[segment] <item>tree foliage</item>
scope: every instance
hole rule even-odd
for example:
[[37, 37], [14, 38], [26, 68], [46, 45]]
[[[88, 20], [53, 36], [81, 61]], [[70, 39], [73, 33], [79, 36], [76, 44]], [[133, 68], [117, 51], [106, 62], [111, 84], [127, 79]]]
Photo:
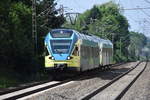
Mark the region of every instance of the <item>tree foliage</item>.
[[[34, 74], [39, 71], [42, 66], [41, 64], [41, 60], [42, 59], [38, 60], [39, 56], [41, 58], [43, 51], [43, 41], [44, 37], [50, 29], [59, 27], [63, 24], [65, 20], [63, 16], [58, 14], [58, 10], [55, 9], [56, 3], [54, 3], [54, 0], [37, 0], [36, 4], [37, 8], [37, 20], [38, 52], [37, 56], [34, 55], [34, 46], [32, 38], [32, 0], [0, 0], [0, 56], [0, 68], [3, 68], [16, 71], [13, 73], [19, 73], [25, 75], [29, 75]], [[139, 53], [142, 52], [143, 45], [146, 45], [146, 38], [144, 35], [133, 32], [129, 33], [129, 25], [127, 19], [122, 15], [120, 10], [118, 6], [112, 2], [110, 2], [100, 5], [96, 5], [91, 9], [86, 11], [78, 17], [77, 21], [76, 21], [75, 25], [71, 25], [71, 24], [66, 22], [64, 25], [68, 28], [72, 28], [94, 34], [102, 38], [111, 40], [114, 45], [114, 58], [116, 62], [123, 61], [127, 61], [127, 59], [135, 59], [134, 56], [139, 56]]]
[[[1, 0], [0, 3], [0, 43], [1, 41], [0, 48], [0, 56], [2, 60], [0, 60], [0, 66], [6, 69], [13, 70], [15, 70], [15, 73], [19, 73], [24, 75], [28, 75], [35, 74], [35, 72], [39, 71], [42, 66], [40, 64], [41, 60], [38, 60], [37, 56], [38, 57], [42, 54], [43, 42], [43, 36], [45, 36], [51, 27], [52, 28], [56, 28], [60, 26], [63, 22], [64, 18], [60, 15], [57, 14], [57, 10], [55, 10], [55, 7], [54, 0], [40, 0], [36, 3], [37, 9], [37, 15], [46, 10], [46, 12], [41, 16], [43, 17], [37, 17], [38, 33], [38, 39], [39, 49], [40, 54], [36, 56], [34, 54], [34, 44], [32, 38], [32, 1], [30, 0]], [[44, 28], [40, 26], [44, 24]], [[45, 28], [45, 27], [45, 26], [49, 28]]]
[[[32, 27], [31, 26], [32, 22], [31, 21], [31, 8], [21, 2], [18, 2], [14, 0], [15, 1], [9, 1], [8, 8], [1, 12], [3, 16], [2, 15], [1, 20], [2, 20], [0, 24], [2, 26], [0, 29], [1, 30], [0, 33], [1, 37], [0, 41], [1, 43], [0, 47], [1, 59], [2, 57], [1, 68], [2, 66], [6, 68], [11, 69], [18, 71], [22, 70], [23, 72], [28, 70], [32, 68], [29, 67], [30, 63], [32, 67], [33, 53], [33, 48], [31, 36]], [[7, 5], [3, 4], [6, 1], [1, 1], [2, 6], [0, 7], [4, 8]], [[2, 7], [3, 5], [4, 7]]]
[[141, 57], [143, 50], [142, 52], [143, 48], [147, 45], [147, 39], [145, 35], [137, 32], [130, 32], [130, 44], [128, 48], [129, 49], [129, 53], [131, 58], [129, 59], [136, 60], [140, 60], [140, 55]]
[[[127, 55], [128, 53], [127, 47], [129, 44], [130, 40], [128, 36], [129, 34], [129, 29], [128, 31], [129, 25], [127, 19], [122, 15], [120, 10], [118, 6], [112, 2], [110, 2], [100, 5], [96, 5], [91, 9], [86, 11], [78, 17], [77, 21], [75, 25], [71, 25], [66, 22], [65, 25], [67, 27], [73, 28], [78, 30], [81, 31], [85, 31], [85, 30], [89, 33], [96, 35], [102, 38], [111, 40], [113, 42], [114, 46], [114, 57], [115, 61], [127, 61], [126, 53]], [[120, 48], [125, 48], [123, 49], [122, 50], [120, 54]], [[125, 41], [127, 42], [124, 42]]]

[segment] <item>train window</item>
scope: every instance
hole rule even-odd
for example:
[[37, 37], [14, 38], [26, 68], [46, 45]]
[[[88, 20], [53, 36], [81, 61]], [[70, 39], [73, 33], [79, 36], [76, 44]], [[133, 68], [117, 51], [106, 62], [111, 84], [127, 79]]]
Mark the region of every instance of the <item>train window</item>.
[[74, 49], [73, 54], [73, 55], [78, 56], [79, 56], [78, 49], [77, 45]]
[[86, 58], [86, 53], [87, 51], [86, 50], [88, 49], [84, 49], [87, 47], [83, 46], [83, 58]]
[[94, 47], [92, 47], [92, 57], [94, 57], [95, 51], [94, 52]]
[[94, 52], [95, 54], [94, 49], [94, 48], [93, 46], [91, 52], [93, 52], [92, 55], [93, 58], [94, 56]]
[[97, 57], [100, 55], [99, 48], [97, 50]]
[[85, 47], [84, 45], [83, 48], [83, 52], [82, 50], [83, 54], [83, 58], [84, 58], [86, 54]]
[[88, 50], [89, 57], [92, 57], [92, 48], [91, 47], [88, 47], [89, 49], [88, 48], [89, 52]]
[[97, 49], [99, 48], [95, 48], [95, 57], [97, 57], [97, 52], [98, 54]]
[[99, 48], [96, 48], [96, 52], [95, 50], [96, 54], [95, 56], [98, 57], [99, 53]]
[[71, 43], [71, 40], [50, 40], [52, 51], [54, 54], [67, 54], [69, 52]]
[[81, 46], [81, 57], [84, 58], [84, 52], [85, 52], [83, 47], [85, 46]]
[[54, 30], [50, 32], [50, 33], [53, 38], [70, 38], [72, 36], [73, 32], [74, 31], [66, 30]]

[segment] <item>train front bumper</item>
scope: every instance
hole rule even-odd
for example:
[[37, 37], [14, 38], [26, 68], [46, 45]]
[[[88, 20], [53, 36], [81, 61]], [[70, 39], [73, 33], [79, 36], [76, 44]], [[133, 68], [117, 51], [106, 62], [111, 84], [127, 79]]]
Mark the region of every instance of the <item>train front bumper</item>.
[[48, 59], [50, 58], [45, 57], [45, 68], [49, 70], [50, 68], [50, 70], [53, 69], [63, 69], [74, 70], [78, 70], [76, 71], [80, 70], [80, 62], [79, 58], [74, 57], [73, 59], [60, 61], [54, 60]]

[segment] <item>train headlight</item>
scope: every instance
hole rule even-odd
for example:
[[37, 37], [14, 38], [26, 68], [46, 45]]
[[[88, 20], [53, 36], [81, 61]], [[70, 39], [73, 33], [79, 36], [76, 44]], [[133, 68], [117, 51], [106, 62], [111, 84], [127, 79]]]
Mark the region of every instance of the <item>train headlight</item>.
[[54, 60], [54, 57], [51, 57], [52, 60]]
[[72, 58], [68, 56], [67, 59], [70, 60]]

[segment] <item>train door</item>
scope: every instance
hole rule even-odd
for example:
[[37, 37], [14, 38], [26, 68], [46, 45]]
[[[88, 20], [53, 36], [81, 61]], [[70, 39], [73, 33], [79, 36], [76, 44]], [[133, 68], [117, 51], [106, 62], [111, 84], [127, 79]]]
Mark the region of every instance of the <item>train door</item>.
[[102, 47], [101, 56], [101, 64], [103, 67], [104, 61], [104, 49]]
[[105, 48], [105, 65], [107, 65], [107, 48]]
[[79, 52], [80, 56], [80, 70], [83, 71], [84, 69], [83, 70], [84, 67], [84, 63], [83, 65], [84, 59], [83, 61], [84, 57], [84, 54], [83, 45], [80, 45], [80, 52], [79, 50], [80, 54]]
[[101, 67], [102, 63], [102, 48], [99, 48], [99, 64]]
[[103, 48], [102, 57], [103, 67], [106, 63], [106, 50], [107, 49]]
[[107, 48], [103, 48], [105, 49], [104, 56], [104, 65], [108, 64], [107, 63]]

